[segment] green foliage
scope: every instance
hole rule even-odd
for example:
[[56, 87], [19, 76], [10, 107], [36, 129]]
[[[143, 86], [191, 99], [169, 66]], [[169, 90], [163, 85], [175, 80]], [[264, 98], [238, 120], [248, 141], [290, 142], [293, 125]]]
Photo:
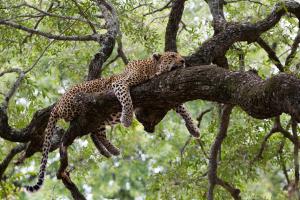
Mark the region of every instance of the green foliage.
[[[157, 126], [154, 134], [147, 134], [136, 120], [128, 130], [119, 124], [108, 133], [111, 141], [122, 150], [121, 156], [109, 159], [101, 157], [87, 136], [76, 140], [69, 150], [71, 170], [71, 176], [88, 199], [205, 199], [208, 183], [206, 174], [208, 163], [207, 154], [218, 130], [219, 119], [218, 106], [213, 103], [194, 101], [187, 104], [195, 119], [202, 110], [213, 107], [213, 111], [204, 116], [201, 125], [201, 137], [203, 149], [192, 139], [181, 156], [180, 151], [188, 138], [188, 133], [182, 121], [175, 112], [170, 111], [163, 121]], [[268, 141], [261, 160], [253, 162], [259, 150], [264, 137], [272, 128], [272, 120], [257, 120], [248, 116], [238, 108], [234, 108], [227, 137], [223, 144], [218, 171], [220, 177], [240, 189], [243, 199], [287, 199], [287, 194], [282, 189], [286, 184], [278, 154], [279, 147], [284, 139], [280, 134], [273, 135]], [[53, 43], [32, 71], [26, 76], [9, 105], [9, 122], [13, 127], [22, 128], [29, 123], [35, 111], [54, 103], [63, 92], [72, 85], [83, 81], [87, 73], [87, 66], [99, 47], [95, 42], [64, 42], [58, 41]], [[169, 9], [149, 15], [144, 15], [165, 5], [167, 1], [134, 0], [120, 1], [113, 1], [117, 11], [123, 36], [123, 44], [126, 55], [131, 59], [147, 58], [152, 52], [164, 50], [164, 35], [169, 13]], [[45, 185], [40, 192], [33, 194], [23, 193], [14, 183], [23, 185], [36, 180], [29, 177], [36, 175], [41, 157], [39, 153], [28, 159], [20, 166], [10, 165], [5, 174], [4, 181], [0, 182], [0, 198], [8, 199], [71, 199], [70, 194], [56, 177], [55, 173], [59, 166], [59, 153], [56, 151], [50, 154], [50, 161]], [[34, 35], [24, 40], [28, 33], [0, 25], [0, 71], [16, 67], [23, 69], [29, 69], [49, 43], [48, 39]], [[209, 10], [205, 1], [187, 1], [183, 19], [185, 25], [184, 30], [181, 23], [178, 39], [178, 50], [185, 55], [194, 52], [202, 43], [213, 35]], [[245, 55], [245, 69], [256, 68], [262, 77], [268, 77], [278, 71], [264, 52], [255, 44], [238, 43], [226, 53], [232, 70], [240, 70], [238, 56], [242, 51]], [[244, 21], [255, 22], [266, 17], [277, 0], [262, 0], [262, 5], [245, 1], [227, 4], [225, 10], [228, 21]], [[270, 44], [276, 43], [280, 60], [284, 61], [296, 32], [297, 22], [293, 19], [286, 17], [270, 31], [261, 36]], [[73, 23], [69, 20], [45, 17], [39, 26], [39, 30], [59, 34]], [[78, 16], [78, 9], [70, 0], [54, 1], [58, 5], [53, 12], [58, 15]], [[0, 18], [20, 20], [16, 16], [37, 14], [33, 9], [22, 7], [22, 9], [0, 9]], [[95, 18], [95, 14], [99, 14], [98, 8], [89, 1], [78, 1], [89, 18], [103, 26], [103, 20]], [[91, 34], [91, 30], [86, 23], [76, 22], [64, 35], [80, 35]], [[15, 81], [16, 74], [7, 74], [0, 79], [0, 93], [6, 93]], [[293, 169], [292, 145], [286, 140], [282, 155], [288, 169]], [[103, 75], [108, 76], [123, 69], [124, 63], [119, 59], [104, 69]], [[2, 161], [15, 144], [0, 139], [0, 160]], [[221, 187], [216, 187], [216, 199], [231, 199], [230, 194]], [[51, 1], [25, 1], [46, 11], [49, 7]], [[19, 0], [0, 1], [1, 8], [24, 3]], [[34, 27], [36, 20], [27, 20], [19, 22], [29, 27]], [[288, 117], [283, 115], [283, 126], [287, 125]], [[299, 54], [292, 65], [299, 62]], [[298, 68], [291, 68], [291, 72], [297, 72]], [[289, 176], [293, 176], [293, 170], [289, 170]], [[0, 101], [3, 102], [4, 96], [0, 94]], [[110, 59], [116, 55], [116, 49]]]

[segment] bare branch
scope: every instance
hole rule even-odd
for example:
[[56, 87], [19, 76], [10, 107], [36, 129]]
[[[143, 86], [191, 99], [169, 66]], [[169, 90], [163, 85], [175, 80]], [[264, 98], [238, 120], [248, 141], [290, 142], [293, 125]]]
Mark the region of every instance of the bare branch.
[[206, 114], [211, 111], [212, 111], [212, 108], [209, 108], [205, 110], [200, 113], [197, 118], [198, 124], [196, 125], [200, 128], [201, 123], [202, 119], [204, 116]]
[[170, 0], [169, 2], [162, 7], [153, 11], [146, 13], [142, 16], [146, 16], [151, 15], [153, 14], [164, 10], [168, 8], [170, 8], [170, 4], [175, 0]]
[[[169, 20], [166, 28], [165, 39], [165, 51], [172, 51], [177, 52], [177, 48], [176, 41], [177, 34], [181, 20], [184, 9], [184, 4], [186, 0], [175, 0], [172, 6], [171, 12], [170, 12], [169, 16]], [[171, 2], [170, 0], [169, 4]]]
[[210, 10], [211, 13], [213, 17], [213, 25], [215, 33], [214, 32], [215, 36], [217, 34], [225, 28], [226, 24], [226, 20], [224, 14], [223, 7], [225, 2], [223, 1], [225, 0], [206, 0], [207, 4], [208, 3]]
[[294, 38], [294, 42], [293, 42], [290, 54], [288, 55], [286, 59], [285, 64], [286, 67], [290, 66], [290, 65], [296, 54], [300, 41], [300, 30], [298, 30], [298, 33], [295, 39]]
[[[298, 157], [299, 153], [299, 140], [297, 132], [297, 121], [294, 119], [292, 119], [292, 129], [294, 140], [295, 141], [294, 144], [294, 159], [295, 175], [295, 185], [297, 189], [299, 186], [299, 155]], [[298, 198], [300, 197], [299, 195]]]
[[[72, 20], [79, 21], [85, 23], [89, 23], [89, 22], [88, 20], [80, 18], [80, 17], [67, 16], [57, 15], [59, 14], [50, 13], [48, 9], [48, 11], [45, 11], [39, 8], [27, 3], [25, 3], [20, 5], [25, 6], [33, 9], [41, 13], [45, 16], [54, 17], [68, 20]], [[102, 26], [97, 25], [99, 24], [94, 23], [90, 22], [90, 23], [92, 23], [92, 25], [100, 28], [105, 28]], [[101, 17], [102, 19], [102, 16], [98, 16]]]
[[265, 136], [262, 143], [258, 154], [254, 160], [254, 161], [262, 158], [262, 155], [266, 145], [267, 141], [273, 134], [277, 133], [277, 132], [282, 134], [285, 138], [287, 138], [293, 143], [295, 143], [295, 138], [286, 130], [282, 127], [280, 120], [280, 116], [276, 116], [278, 117], [275, 117], [274, 123], [272, 128], [269, 133]]
[[240, 190], [234, 187], [230, 184], [228, 182], [224, 181], [218, 177], [217, 176], [216, 184], [220, 185], [221, 186], [225, 189], [230, 193], [234, 200], [241, 200], [241, 198], [239, 194], [240, 194]]
[[[37, 29], [39, 25], [42, 21], [46, 15], [44, 15], [40, 17], [37, 21], [34, 27], [34, 29]], [[25, 37], [22, 43], [23, 45], [26, 41], [27, 43], [28, 38], [32, 37], [33, 34], [31, 32], [29, 35]], [[54, 3], [51, 3], [47, 11], [48, 12], [50, 12], [53, 7]]]
[[214, 188], [218, 181], [217, 176], [217, 165], [218, 165], [217, 161], [218, 153], [221, 147], [223, 141], [227, 135], [227, 131], [229, 124], [230, 116], [233, 106], [231, 105], [224, 105], [221, 116], [220, 123], [219, 131], [214, 142], [211, 147], [210, 153], [209, 164], [208, 176], [209, 186], [208, 190], [207, 197], [208, 200], [212, 200], [214, 199], [213, 194]]
[[11, 150], [10, 153], [8, 153], [4, 160], [0, 163], [0, 181], [6, 169], [13, 158], [14, 156], [22, 151], [26, 148], [26, 144], [20, 144], [18, 145]]
[[18, 68], [12, 68], [7, 70], [6, 70], [2, 72], [0, 72], [0, 77], [8, 73], [19, 73], [17, 74], [21, 73], [22, 70]]
[[11, 88], [7, 93], [5, 96], [4, 101], [3, 101], [1, 106], [5, 112], [5, 114], [8, 106], [8, 104], [11, 98], [15, 93], [17, 89], [21, 83], [21, 82], [24, 78], [25, 77], [25, 73], [24, 72], [20, 70], [18, 73], [19, 74], [17, 79]]
[[94, 34], [97, 34], [97, 32], [94, 26], [88, 18], [85, 13], [82, 9], [80, 5], [78, 4], [76, 0], [72, 0], [78, 9], [81, 16], [86, 19], [87, 22], [91, 28]]
[[73, 181], [71, 180], [69, 171], [67, 171], [68, 163], [68, 159], [67, 146], [65, 146], [62, 144], [60, 148], [60, 159], [61, 165], [57, 173], [57, 178], [62, 180], [62, 181], [65, 186], [71, 193], [72, 197], [76, 200], [86, 200], [86, 199], [82, 193], [79, 190]]
[[232, 0], [230, 1], [226, 1], [225, 4], [230, 3], [231, 3], [246, 2], [244, 1], [248, 2], [258, 4], [262, 6], [268, 6], [264, 4], [259, 1], [251, 0]]
[[282, 168], [282, 170], [284, 174], [288, 185], [290, 184], [290, 180], [288, 174], [288, 173], [285, 162], [284, 161], [283, 154], [283, 150], [285, 143], [285, 137], [281, 142], [281, 143], [278, 150], [278, 159]]
[[37, 30], [29, 28], [13, 22], [9, 21], [1, 20], [0, 18], [0, 25], [5, 25], [30, 33], [43, 36], [44, 37], [51, 39], [69, 41], [98, 41], [102, 39], [100, 35], [94, 34], [94, 35], [76, 36], [69, 36], [55, 35]]
[[118, 54], [121, 58], [124, 64], [127, 65], [129, 61], [127, 57], [124, 52], [123, 47], [122, 39], [122, 35], [123, 34], [119, 33], [119, 37], [117, 39], [118, 48], [117, 50]]
[[275, 51], [260, 37], [259, 37], [256, 42], [265, 50], [268, 55], [270, 59], [277, 67], [279, 71], [283, 72], [284, 70], [284, 68], [279, 59], [276, 55]]

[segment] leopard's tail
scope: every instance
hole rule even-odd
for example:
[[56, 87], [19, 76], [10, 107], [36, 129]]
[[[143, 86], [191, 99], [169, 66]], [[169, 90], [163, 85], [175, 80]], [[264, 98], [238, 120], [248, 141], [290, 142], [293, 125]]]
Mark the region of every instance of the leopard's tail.
[[25, 186], [25, 189], [30, 192], [34, 192], [38, 191], [41, 187], [44, 181], [46, 169], [47, 162], [48, 158], [48, 154], [50, 150], [51, 144], [51, 139], [54, 132], [54, 129], [56, 124], [59, 118], [52, 113], [51, 114], [45, 131], [45, 135], [42, 152], [42, 158], [39, 173], [38, 177], [38, 181], [35, 185], [31, 186]]

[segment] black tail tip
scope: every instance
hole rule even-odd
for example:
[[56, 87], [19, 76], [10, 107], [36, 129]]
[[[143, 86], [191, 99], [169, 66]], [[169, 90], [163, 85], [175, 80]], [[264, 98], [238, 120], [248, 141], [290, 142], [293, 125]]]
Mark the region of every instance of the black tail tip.
[[37, 191], [42, 187], [40, 185], [36, 185], [32, 186], [25, 186], [26, 191], [27, 191], [32, 193]]

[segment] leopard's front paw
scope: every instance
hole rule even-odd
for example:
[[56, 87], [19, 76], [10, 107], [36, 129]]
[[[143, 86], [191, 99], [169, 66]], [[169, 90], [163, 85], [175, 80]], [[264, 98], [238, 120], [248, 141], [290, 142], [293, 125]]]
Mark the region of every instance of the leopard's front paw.
[[125, 127], [129, 127], [131, 125], [132, 121], [132, 116], [124, 115], [122, 115], [120, 119], [121, 122]]

